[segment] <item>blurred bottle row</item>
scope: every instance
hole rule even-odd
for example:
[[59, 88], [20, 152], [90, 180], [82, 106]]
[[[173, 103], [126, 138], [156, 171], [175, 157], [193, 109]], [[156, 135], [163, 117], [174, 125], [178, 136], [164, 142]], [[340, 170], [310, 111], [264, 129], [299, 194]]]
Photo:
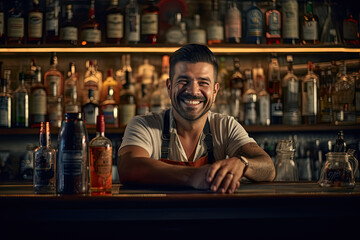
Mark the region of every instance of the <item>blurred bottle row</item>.
[[[359, 10], [350, 6], [343, 7], [343, 3], [328, 1], [317, 3], [316, 9], [313, 5], [313, 1], [300, 1], [304, 6], [299, 6], [299, 0], [244, 1], [228, 0], [224, 1], [212, 0], [210, 13], [204, 12], [204, 8], [192, 9], [199, 5], [193, 4], [187, 4], [183, 1], [175, 1], [172, 6], [170, 1], [157, 1], [153, 0], [141, 1], [133, 0], [123, 1], [113, 0], [108, 1], [105, 7], [100, 2], [96, 5], [95, 0], [90, 0], [85, 4], [88, 11], [88, 16], [81, 15], [82, 19], [74, 14], [78, 3], [69, 1], [62, 4], [60, 0], [5, 1], [0, 0], [0, 44], [48, 44], [59, 43], [77, 45], [89, 45], [103, 43], [121, 44], [154, 43], [184, 44], [188, 43], [211, 44], [224, 43], [281, 44], [334, 44], [359, 45], [359, 31], [358, 18]], [[191, 16], [187, 16], [188, 7], [195, 13]], [[326, 12], [318, 18], [316, 10]], [[345, 12], [333, 11], [334, 7]], [[84, 9], [84, 2], [80, 7]]]

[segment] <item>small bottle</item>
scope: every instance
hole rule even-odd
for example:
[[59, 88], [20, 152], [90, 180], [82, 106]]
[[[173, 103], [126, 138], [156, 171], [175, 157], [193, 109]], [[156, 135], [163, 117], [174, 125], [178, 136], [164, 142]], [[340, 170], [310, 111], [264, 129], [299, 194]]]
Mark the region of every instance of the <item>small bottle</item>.
[[150, 105], [152, 92], [152, 85], [141, 85], [141, 92], [140, 96], [136, 100], [136, 115], [145, 115], [149, 113], [150, 111]]
[[124, 35], [124, 29], [123, 31], [124, 25], [124, 14], [121, 8], [118, 7], [118, 0], [111, 0], [109, 8], [106, 11], [106, 41], [109, 43], [119, 44], [122, 40]]
[[245, 75], [247, 79], [247, 89], [243, 95], [243, 101], [245, 105], [245, 125], [255, 125], [257, 122], [257, 115], [256, 106], [258, 101], [258, 97], [256, 92], [251, 74], [251, 70], [247, 69], [246, 71], [245, 69]]
[[319, 42], [319, 21], [317, 16], [313, 14], [313, 8], [312, 1], [307, 1], [306, 4], [306, 12], [304, 16], [302, 18], [302, 39], [301, 44], [318, 44]]
[[39, 147], [34, 150], [34, 164], [33, 185], [35, 194], [48, 194], [55, 193], [56, 185], [56, 153], [55, 149], [51, 148], [50, 126], [49, 122], [41, 122], [40, 126]]
[[61, 23], [60, 30], [60, 41], [63, 43], [68, 44], [77, 45], [78, 41], [78, 28], [74, 22], [73, 19], [72, 5], [70, 4], [69, 3], [66, 7], [66, 15], [65, 20]]
[[33, 0], [33, 4], [32, 8], [28, 14], [27, 43], [30, 44], [41, 44], [42, 39], [43, 35], [43, 12], [40, 11], [39, 6], [39, 0]]
[[56, 86], [56, 96], [63, 95], [63, 76], [61, 72], [57, 69], [58, 61], [57, 54], [54, 52], [51, 53], [50, 64], [50, 68], [45, 72], [44, 77], [44, 84], [47, 90], [47, 94], [51, 92], [51, 86], [53, 82]]
[[7, 93], [7, 81], [5, 78], [1, 78], [1, 83], [0, 102], [0, 127], [10, 128], [11, 126], [11, 115], [12, 117], [11, 110], [12, 110], [11, 107], [12, 100], [11, 99], [11, 95]]
[[95, 128], [96, 126], [96, 118], [99, 112], [99, 106], [97, 102], [94, 97], [94, 93], [92, 89], [89, 89], [88, 92], [88, 99], [84, 105], [82, 107], [82, 111], [84, 115], [84, 117], [85, 123], [87, 128]]
[[195, 14], [194, 17], [194, 28], [192, 28], [189, 32], [189, 43], [196, 44], [201, 44], [206, 45], [206, 31], [200, 27], [200, 14]]
[[50, 94], [48, 94], [47, 99], [47, 114], [51, 127], [60, 127], [63, 115], [62, 95], [56, 95], [57, 93], [57, 86], [55, 82], [51, 82], [50, 89]]
[[23, 10], [21, 4], [19, 0], [15, 0], [13, 4], [13, 7], [9, 9], [7, 16], [7, 44], [23, 44], [24, 42], [25, 22]]
[[266, 17], [266, 36], [267, 44], [280, 44], [281, 34], [281, 17], [280, 13], [276, 8], [276, 0], [272, 0], [272, 6], [270, 10], [266, 11], [265, 15]]
[[135, 116], [136, 112], [136, 99], [134, 91], [134, 87], [132, 82], [131, 79], [131, 74], [132, 73], [127, 70], [125, 72], [125, 79], [126, 83], [124, 84], [122, 92], [120, 93], [120, 97], [119, 112], [120, 110], [119, 119], [119, 123], [120, 127], [125, 127], [131, 119]]
[[119, 124], [119, 107], [115, 100], [114, 99], [114, 91], [113, 86], [108, 86], [108, 92], [106, 100], [102, 103], [101, 108], [102, 111], [105, 119], [105, 123], [107, 127], [112, 128], [118, 128]]
[[241, 24], [242, 26], [241, 19], [241, 13], [237, 7], [237, 5], [235, 1], [231, 1], [228, 6], [225, 19], [225, 38], [226, 42], [231, 43], [240, 43], [241, 35]]
[[104, 114], [97, 115], [96, 137], [91, 140], [89, 144], [90, 158], [90, 188], [92, 193], [107, 192], [111, 192], [112, 184], [112, 154], [113, 156], [112, 147], [112, 143], [105, 135], [105, 123]]
[[27, 90], [25, 86], [25, 77], [24, 73], [19, 73], [19, 87], [15, 90], [13, 95], [14, 99], [14, 126], [17, 127], [29, 127], [29, 95]]
[[345, 141], [344, 139], [344, 135], [343, 131], [339, 131], [338, 134], [338, 136], [335, 143], [333, 150], [333, 152], [346, 152], [346, 150], [347, 146]]
[[58, 194], [85, 194], [88, 192], [89, 176], [88, 142], [88, 134], [81, 113], [66, 113], [61, 125], [58, 136], [58, 146], [56, 166], [56, 188]]
[[5, 44], [6, 37], [5, 32], [5, 16], [4, 5], [3, 0], [1, 0], [0, 3], [0, 44]]
[[39, 127], [41, 122], [45, 122], [46, 121], [47, 113], [47, 94], [46, 89], [43, 84], [42, 82], [41, 75], [41, 68], [39, 67], [38, 66], [35, 72], [35, 79], [30, 92], [30, 119], [31, 127]]
[[207, 25], [207, 42], [209, 45], [217, 43], [222, 43], [224, 40], [224, 29], [221, 19], [220, 21], [219, 4], [218, 0], [212, 0], [212, 9], [211, 16], [210, 20]]
[[80, 33], [81, 37], [80, 36], [81, 45], [86, 46], [84, 45], [93, 44], [97, 44], [101, 43], [101, 30], [99, 22], [96, 20], [95, 13], [95, 0], [91, 0], [90, 8], [89, 9], [88, 20], [84, 23], [82, 24]]
[[181, 23], [181, 13], [176, 13], [175, 16], [175, 22], [173, 26], [169, 28], [166, 32], [166, 43], [173, 44], [185, 44], [186, 42], [187, 37], [185, 32], [182, 30]]
[[282, 31], [283, 43], [286, 44], [297, 44], [299, 41], [299, 28], [298, 1], [296, 0], [283, 0], [282, 5]]
[[144, 43], [156, 44], [158, 42], [159, 26], [158, 28], [159, 9], [157, 5], [154, 0], [148, 0], [146, 5], [143, 9], [141, 13], [141, 42]]
[[257, 6], [255, 1], [253, 0], [252, 2], [252, 6], [247, 10], [246, 15], [246, 41], [249, 43], [257, 44], [261, 44], [262, 43], [263, 31], [263, 15], [261, 11]]
[[313, 71], [313, 65], [311, 61], [308, 61], [308, 72], [305, 76], [302, 82], [302, 109], [303, 123], [308, 124], [316, 124], [317, 122], [317, 118], [319, 110], [318, 98], [319, 96], [318, 92], [319, 86], [319, 78]]
[[137, 1], [138, 0], [130, 0], [127, 6], [126, 5], [125, 24], [125, 42], [129, 44], [137, 44], [140, 40], [140, 20], [139, 7]]
[[119, 101], [119, 99], [121, 88], [122, 90], [122, 85], [117, 82], [113, 76], [113, 69], [109, 69], [108, 72], [108, 76], [103, 83], [100, 97], [100, 102], [105, 102], [103, 101], [107, 100], [108, 94], [108, 88], [111, 86], [113, 90], [113, 99], [118, 105]]
[[48, 43], [57, 43], [59, 40], [59, 21], [60, 5], [59, 0], [46, 0], [46, 9], [45, 30], [45, 42]]

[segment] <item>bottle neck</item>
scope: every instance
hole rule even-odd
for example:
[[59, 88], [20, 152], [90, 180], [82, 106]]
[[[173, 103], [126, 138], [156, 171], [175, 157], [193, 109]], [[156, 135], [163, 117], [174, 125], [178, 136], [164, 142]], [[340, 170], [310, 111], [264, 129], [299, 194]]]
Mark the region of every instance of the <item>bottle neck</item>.
[[39, 142], [40, 146], [45, 147], [49, 147], [51, 142], [50, 133], [40, 133], [40, 135]]
[[312, 14], [313, 12], [312, 2], [307, 2], [306, 5], [306, 13], [308, 14]]

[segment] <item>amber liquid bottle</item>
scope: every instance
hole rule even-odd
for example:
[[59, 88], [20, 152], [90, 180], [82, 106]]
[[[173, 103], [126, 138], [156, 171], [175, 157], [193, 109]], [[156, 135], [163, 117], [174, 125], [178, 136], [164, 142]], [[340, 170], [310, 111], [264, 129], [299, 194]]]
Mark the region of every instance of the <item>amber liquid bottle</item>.
[[27, 43], [29, 44], [41, 44], [42, 39], [43, 35], [43, 13], [39, 8], [39, 0], [33, 0], [33, 6], [29, 13], [28, 12], [28, 16]]
[[13, 6], [8, 12], [7, 17], [7, 44], [23, 44], [24, 42], [24, 36], [25, 22], [23, 10], [22, 10], [20, 1], [14, 1]]
[[91, 0], [91, 2], [89, 10], [89, 15], [88, 20], [84, 23], [82, 24], [81, 29], [81, 38], [80, 36], [81, 45], [86, 46], [84, 45], [93, 44], [97, 44], [101, 43], [101, 34], [100, 25], [97, 21], [95, 17], [95, 0]]
[[142, 10], [141, 15], [141, 42], [144, 43], [149, 43], [154, 44], [158, 42], [158, 34], [159, 30], [158, 27], [158, 23], [159, 9], [156, 4], [153, 0], [149, 0], [147, 6]]
[[122, 41], [124, 34], [124, 15], [122, 9], [118, 7], [118, 0], [111, 0], [109, 8], [106, 11], [106, 41], [109, 43], [118, 44]]

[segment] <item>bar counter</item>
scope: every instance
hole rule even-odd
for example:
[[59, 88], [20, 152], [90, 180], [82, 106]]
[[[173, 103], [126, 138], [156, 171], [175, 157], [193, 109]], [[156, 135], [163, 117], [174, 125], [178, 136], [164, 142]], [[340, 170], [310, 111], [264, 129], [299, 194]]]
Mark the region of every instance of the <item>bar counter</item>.
[[322, 188], [315, 182], [293, 183], [281, 183], [250, 183], [242, 184], [234, 194], [219, 194], [206, 191], [198, 191], [191, 189], [150, 188], [128, 187], [118, 184], [114, 185], [111, 193], [104, 195], [34, 195], [31, 184], [16, 184], [0, 185], [0, 226], [2, 236], [21, 237], [27, 237], [47, 239], [55, 239], [92, 237], [111, 237], [119, 239], [123, 236], [129, 236], [133, 239], [140, 237], [181, 239], [199, 236], [211, 238], [237, 236], [237, 238], [248, 237], [254, 239], [267, 238], [316, 239], [359, 236], [360, 218], [360, 187], [359, 182], [353, 190], [343, 190], [335, 189], [330, 191]]

